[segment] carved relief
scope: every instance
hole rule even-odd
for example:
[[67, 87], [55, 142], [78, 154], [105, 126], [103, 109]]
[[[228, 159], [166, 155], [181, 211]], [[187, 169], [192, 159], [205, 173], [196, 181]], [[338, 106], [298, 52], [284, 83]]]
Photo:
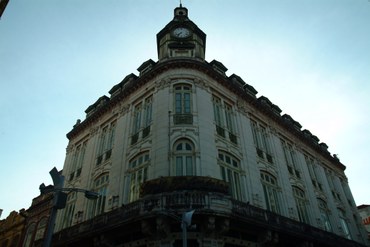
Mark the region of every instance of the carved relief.
[[94, 126], [90, 128], [90, 135], [93, 136], [97, 134], [99, 127], [98, 126]]
[[200, 88], [206, 90], [209, 88], [209, 83], [204, 80], [203, 80], [200, 78], [196, 78], [193, 80], [195, 85]]
[[127, 104], [122, 104], [120, 107], [120, 108], [119, 112], [121, 116], [122, 116], [128, 113], [129, 109], [129, 105]]
[[161, 79], [163, 80], [157, 81], [156, 80], [155, 85], [157, 89], [162, 89], [166, 87], [169, 87], [171, 83], [171, 80], [168, 78], [164, 79]]
[[66, 153], [67, 155], [72, 152], [74, 145], [68, 144], [66, 148]]
[[241, 100], [238, 98], [236, 102], [236, 104], [238, 111], [239, 111], [244, 114], [246, 114], [248, 112], [247, 109], [245, 102], [242, 100]]

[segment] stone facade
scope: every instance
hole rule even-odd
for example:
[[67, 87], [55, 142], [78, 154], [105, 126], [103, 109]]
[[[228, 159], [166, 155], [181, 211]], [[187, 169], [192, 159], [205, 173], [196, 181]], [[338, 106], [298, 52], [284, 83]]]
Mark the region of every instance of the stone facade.
[[19, 213], [15, 211], [12, 211], [6, 219], [0, 221], [0, 246], [5, 247], [12, 246], [16, 247], [18, 246], [22, 246], [22, 235], [25, 225], [25, 221], [24, 210], [21, 210]]
[[[78, 122], [67, 135], [69, 140], [63, 172], [66, 179], [65, 188], [84, 188], [98, 192], [102, 195], [97, 201], [88, 201], [82, 194], [69, 193], [66, 208], [58, 213], [54, 246], [181, 246], [181, 232], [179, 220], [180, 214], [195, 208], [194, 219], [198, 227], [189, 229], [188, 242], [190, 246], [359, 246], [366, 243], [366, 235], [362, 225], [344, 172], [345, 166], [327, 151], [328, 146], [307, 130], [301, 130], [301, 125], [287, 114], [281, 116], [281, 109], [263, 96], [257, 97], [257, 91], [236, 75], [226, 76], [227, 67], [215, 60], [209, 62], [205, 61], [205, 35], [188, 17], [188, 9], [181, 7], [175, 9], [174, 19], [157, 34], [159, 62], [148, 60], [138, 68], [139, 75], [130, 74], [109, 91], [110, 96], [103, 96], [86, 109], [86, 119]], [[226, 191], [220, 192], [209, 190], [209, 184], [225, 184], [229, 187]], [[162, 192], [163, 183], [172, 185]]]

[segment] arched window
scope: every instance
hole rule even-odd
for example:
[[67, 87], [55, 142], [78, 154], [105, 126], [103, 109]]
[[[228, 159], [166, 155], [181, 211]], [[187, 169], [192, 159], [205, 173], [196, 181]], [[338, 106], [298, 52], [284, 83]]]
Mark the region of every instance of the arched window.
[[25, 238], [23, 245], [23, 247], [28, 247], [32, 246], [33, 238], [35, 231], [36, 225], [37, 224], [34, 223], [30, 224], [27, 230]]
[[352, 239], [351, 235], [347, 221], [346, 214], [345, 216], [345, 211], [339, 208], [338, 209], [339, 214], [340, 226], [341, 226], [344, 237], [346, 237], [348, 239]]
[[45, 217], [41, 219], [38, 225], [36, 233], [35, 240], [36, 240], [40, 239], [44, 237], [45, 230], [47, 225], [47, 217], [46, 219]]
[[128, 173], [130, 174], [130, 184], [129, 201], [131, 202], [137, 200], [139, 197], [140, 188], [141, 184], [145, 182], [147, 180], [148, 174], [148, 167], [150, 163], [149, 152], [145, 152], [135, 156], [131, 161], [130, 160]]
[[186, 140], [181, 140], [177, 142], [176, 142], [174, 146], [175, 171], [175, 175], [178, 176], [191, 176], [195, 175], [195, 170], [194, 151], [194, 147], [192, 143], [190, 141]]
[[300, 221], [308, 224], [309, 222], [309, 218], [306, 205], [307, 205], [307, 201], [308, 202], [305, 196], [305, 192], [301, 189], [295, 186], [293, 186], [292, 189], [293, 189], [293, 193], [295, 200], [298, 214], [299, 218]]
[[325, 201], [321, 199], [316, 199], [318, 200], [318, 204], [320, 212], [320, 217], [323, 223], [324, 228], [327, 232], [328, 231], [332, 232], [332, 227], [329, 219], [329, 215], [328, 214], [329, 210]]
[[94, 191], [98, 193], [99, 193], [100, 196], [95, 200], [93, 202], [92, 215], [95, 216], [104, 213], [105, 209], [106, 199], [108, 192], [109, 179], [109, 175], [108, 173], [104, 173], [94, 180]]
[[266, 203], [267, 209], [271, 211], [276, 213], [280, 213], [279, 192], [279, 190], [276, 178], [270, 174], [266, 172], [261, 172], [261, 180], [263, 188]]
[[63, 210], [62, 219], [62, 228], [64, 228], [68, 227], [72, 225], [73, 218], [75, 207], [75, 205], [77, 197], [77, 193], [75, 192], [70, 192], [67, 197], [67, 201], [66, 206]]
[[225, 182], [229, 183], [230, 188], [232, 197], [236, 199], [241, 200], [241, 196], [240, 175], [241, 171], [240, 170], [239, 160], [232, 155], [228, 153], [223, 151], [219, 151], [218, 158], [218, 162], [220, 166], [220, 169], [221, 177]]

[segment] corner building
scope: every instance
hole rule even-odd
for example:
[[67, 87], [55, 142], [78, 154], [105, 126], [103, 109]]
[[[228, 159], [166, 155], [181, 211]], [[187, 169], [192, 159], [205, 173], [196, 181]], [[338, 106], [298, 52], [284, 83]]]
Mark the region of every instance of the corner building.
[[189, 227], [187, 237], [189, 246], [207, 247], [212, 246], [365, 246], [366, 236], [344, 173], [345, 166], [327, 151], [328, 146], [307, 130], [301, 130], [301, 125], [289, 115], [281, 115], [281, 110], [264, 96], [256, 97], [257, 91], [236, 75], [226, 76], [227, 67], [216, 60], [205, 62], [206, 34], [188, 18], [188, 10], [180, 5], [174, 12], [174, 18], [157, 35], [158, 62], [148, 59], [138, 69], [139, 75], [129, 74], [109, 91], [110, 96], [103, 96], [86, 109], [86, 119], [78, 122], [67, 135], [69, 141], [63, 173], [66, 178], [65, 187], [85, 188], [99, 192], [101, 196], [97, 201], [89, 201], [79, 194], [69, 193], [66, 208], [58, 213], [56, 231], [53, 237], [53, 246], [114, 246], [133, 247], [182, 246], [181, 214], [195, 208], [192, 219], [193, 227]]

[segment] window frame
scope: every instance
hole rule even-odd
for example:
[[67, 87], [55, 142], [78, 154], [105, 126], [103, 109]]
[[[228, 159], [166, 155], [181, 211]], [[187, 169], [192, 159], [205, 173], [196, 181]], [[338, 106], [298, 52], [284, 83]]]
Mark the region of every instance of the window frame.
[[129, 202], [132, 202], [138, 200], [140, 195], [140, 187], [144, 182], [148, 180], [148, 171], [150, 163], [150, 156], [149, 151], [145, 151], [138, 154], [129, 161], [129, 168], [127, 172], [129, 176], [129, 195], [128, 193]]
[[218, 156], [217, 158], [220, 169], [220, 175], [221, 179], [229, 184], [229, 186], [230, 192], [233, 198], [237, 200], [242, 200], [242, 188], [241, 181], [242, 181], [241, 177], [242, 171], [240, 165], [240, 160], [230, 153], [222, 150], [218, 150]]
[[277, 178], [268, 172], [264, 171], [260, 171], [260, 176], [265, 198], [266, 206], [267, 210], [280, 214], [281, 212], [280, 190], [278, 186]]
[[[174, 143], [173, 148], [173, 174], [176, 176], [195, 176], [196, 174], [195, 150], [195, 146], [193, 142], [187, 139], [179, 139]], [[177, 148], [181, 145], [181, 149]]]

